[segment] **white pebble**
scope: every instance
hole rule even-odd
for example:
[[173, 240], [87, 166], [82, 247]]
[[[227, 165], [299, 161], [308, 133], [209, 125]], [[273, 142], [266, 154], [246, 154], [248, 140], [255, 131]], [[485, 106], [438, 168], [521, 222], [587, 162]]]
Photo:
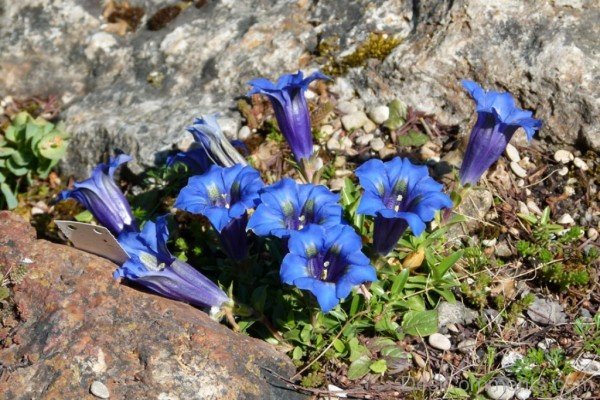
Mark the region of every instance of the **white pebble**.
[[351, 99], [354, 95], [354, 89], [351, 83], [346, 79], [341, 77], [337, 77], [334, 84], [329, 89], [331, 93], [337, 94], [340, 99]]
[[522, 179], [518, 179], [517, 182], [517, 187], [520, 187], [521, 188], [525, 186], [525, 181]]
[[595, 241], [599, 236], [599, 231], [594, 228], [589, 228], [587, 232], [587, 237], [592, 240]]
[[341, 113], [346, 114], [351, 114], [355, 113], [359, 110], [356, 104], [352, 102], [348, 101], [343, 101], [339, 103], [338, 103], [336, 107]]
[[565, 166], [563, 167], [559, 170], [558, 169], [558, 173], [560, 176], [564, 176], [568, 174], [569, 170], [569, 168]]
[[517, 352], [513, 351], [510, 351], [503, 355], [503, 356], [501, 360], [501, 368], [503, 369], [507, 369], [513, 366], [518, 360], [522, 360], [524, 357], [523, 355]]
[[515, 397], [520, 400], [525, 400], [529, 399], [532, 393], [532, 391], [528, 389], [524, 388], [517, 388], [516, 392], [515, 393]]
[[444, 375], [437, 373], [433, 375], [433, 380], [436, 382], [441, 383], [445, 383], [446, 381], [446, 377]]
[[525, 203], [521, 201], [518, 201], [519, 209], [519, 213], [527, 215], [531, 214], [529, 209]]
[[366, 124], [369, 119], [363, 111], [357, 111], [357, 112], [350, 114], [342, 116], [341, 121], [344, 129], [348, 131], [360, 128]]
[[327, 124], [320, 127], [321, 134], [322, 133], [326, 135], [331, 135], [334, 131], [334, 127], [331, 125]]
[[567, 213], [560, 217], [560, 218], [557, 222], [562, 225], [570, 225], [575, 224], [575, 222], [571, 215]]
[[242, 126], [238, 132], [238, 139], [240, 140], [244, 140], [248, 139], [251, 135], [252, 133], [249, 127], [247, 126]]
[[435, 333], [431, 335], [430, 335], [428, 339], [429, 344], [433, 347], [437, 349], [445, 351], [450, 350], [451, 346], [451, 341], [445, 336], [439, 333]]
[[574, 360], [571, 364], [574, 369], [585, 374], [593, 376], [600, 376], [600, 362], [589, 358], [581, 358]]
[[521, 158], [518, 151], [513, 145], [509, 143], [507, 146], [505, 151], [506, 155], [510, 160], [510, 161], [517, 162], [521, 160]]
[[538, 215], [542, 215], [542, 211], [532, 199], [528, 199], [526, 204], [529, 210], [534, 214]]
[[573, 162], [575, 166], [583, 171], [587, 171], [589, 168], [586, 162], [580, 158], [579, 157], [575, 157], [573, 161]]
[[551, 338], [545, 338], [537, 344], [537, 347], [541, 349], [542, 350], [549, 350], [552, 346], [557, 341]]
[[90, 390], [91, 394], [92, 394], [97, 397], [103, 399], [108, 399], [110, 395], [108, 389], [102, 382], [98, 381], [94, 381], [91, 385]]
[[457, 346], [457, 348], [461, 353], [468, 354], [475, 351], [477, 345], [477, 341], [474, 339], [467, 339], [460, 342]]
[[499, 385], [495, 385], [491, 386], [486, 386], [486, 393], [491, 399], [496, 400], [508, 400], [513, 397], [515, 393], [515, 389], [509, 386]]
[[365, 134], [357, 137], [356, 142], [357, 145], [364, 146], [368, 145], [370, 141], [374, 139], [374, 135], [372, 134]]
[[554, 159], [558, 162], [563, 164], [567, 164], [568, 163], [574, 159], [574, 156], [570, 151], [562, 149], [564, 150], [559, 150], [554, 153]]
[[382, 150], [385, 146], [385, 145], [384, 141], [380, 138], [375, 138], [369, 142], [371, 147], [374, 151], [378, 151]]
[[372, 121], [370, 119], [366, 121], [362, 128], [365, 132], [369, 133], [374, 131], [377, 129], [377, 125]]
[[516, 162], [512, 161], [510, 164], [511, 169], [515, 175], [516, 175], [521, 178], [525, 178], [527, 175], [527, 171]]
[[482, 245], [486, 247], [492, 247], [496, 245], [497, 241], [497, 239], [495, 238], [491, 239], [482, 240]]
[[566, 196], [571, 196], [575, 194], [575, 189], [571, 186], [565, 186], [564, 189], [564, 194], [568, 195]]
[[370, 108], [368, 112], [368, 114], [372, 121], [376, 123], [377, 124], [381, 124], [388, 120], [389, 118], [390, 111], [388, 106], [384, 105], [378, 105], [380, 106], [375, 106]]
[[328, 150], [333, 151], [340, 150], [341, 148], [340, 142], [335, 137], [331, 137], [327, 142], [327, 144], [326, 145]]

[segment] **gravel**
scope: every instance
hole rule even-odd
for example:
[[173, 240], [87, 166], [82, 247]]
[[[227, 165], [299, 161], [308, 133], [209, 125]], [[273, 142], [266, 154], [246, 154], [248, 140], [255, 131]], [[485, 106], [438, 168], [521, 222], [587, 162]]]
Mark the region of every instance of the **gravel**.
[[517, 162], [521, 160], [521, 159], [520, 155], [518, 151], [513, 145], [509, 143], [506, 148], [505, 152], [510, 161], [515, 162]]
[[513, 160], [510, 164], [511, 169], [515, 175], [521, 178], [523, 178], [527, 177], [527, 171], [516, 162], [514, 161]]
[[451, 346], [452, 345], [450, 340], [445, 336], [439, 333], [435, 333], [431, 335], [430, 335], [428, 339], [429, 344], [434, 348], [445, 351], [450, 350]]
[[560, 162], [558, 163], [566, 164], [574, 160], [574, 156], [571, 152], [567, 150], [563, 149], [559, 150], [554, 153], [554, 157], [555, 161]]
[[585, 161], [578, 157], [573, 158], [573, 162], [575, 166], [583, 171], [587, 171], [589, 168], [589, 167]]
[[372, 107], [368, 110], [368, 114], [371, 120], [377, 124], [381, 124], [388, 120], [390, 113], [389, 107], [385, 105], [379, 105], [377, 106]]
[[92, 394], [97, 397], [103, 399], [107, 399], [111, 396], [110, 395], [108, 388], [102, 382], [98, 381], [94, 381], [91, 385], [90, 390], [91, 394]]
[[369, 120], [366, 114], [362, 111], [358, 111], [341, 117], [341, 121], [344, 129], [348, 131], [360, 128], [364, 126]]

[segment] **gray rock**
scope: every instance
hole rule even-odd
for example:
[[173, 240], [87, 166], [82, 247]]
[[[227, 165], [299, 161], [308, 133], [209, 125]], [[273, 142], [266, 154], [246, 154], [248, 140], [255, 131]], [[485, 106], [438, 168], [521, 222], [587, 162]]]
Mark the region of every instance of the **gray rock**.
[[514, 351], [510, 351], [506, 353], [502, 356], [501, 363], [501, 368], [507, 370], [505, 369], [510, 369], [516, 362], [523, 359], [524, 357], [522, 354]]
[[444, 301], [439, 304], [438, 309], [438, 327], [442, 328], [449, 324], [460, 324], [467, 325], [473, 322], [473, 320], [477, 317], [478, 313], [475, 311], [470, 309], [460, 302], [453, 304]]
[[457, 347], [458, 351], [464, 354], [472, 354], [474, 353], [477, 346], [477, 340], [473, 339], [465, 339], [457, 344]]
[[517, 388], [515, 392], [515, 397], [520, 400], [526, 400], [530, 398], [532, 393], [532, 391], [526, 388]]
[[510, 386], [506, 385], [490, 385], [485, 388], [486, 393], [491, 399], [496, 400], [509, 400], [513, 397], [515, 393], [515, 389]]
[[551, 300], [536, 298], [527, 311], [528, 315], [534, 322], [545, 325], [555, 325], [567, 322], [567, 318], [562, 305], [557, 302]]
[[378, 151], [382, 150], [385, 146], [385, 142], [380, 138], [375, 138], [369, 142], [371, 147], [374, 151]]
[[91, 385], [90, 390], [91, 394], [92, 394], [97, 397], [103, 399], [107, 399], [111, 396], [110, 395], [108, 388], [102, 382], [98, 381], [94, 381]]

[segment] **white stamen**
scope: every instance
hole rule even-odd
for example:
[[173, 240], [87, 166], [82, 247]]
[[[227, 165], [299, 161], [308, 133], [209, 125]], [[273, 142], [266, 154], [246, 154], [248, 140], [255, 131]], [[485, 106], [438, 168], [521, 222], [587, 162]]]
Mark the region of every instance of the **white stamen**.
[[303, 215], [300, 215], [298, 218], [298, 219], [300, 222], [304, 222], [306, 219], [307, 218]]
[[399, 194], [396, 199], [398, 202], [401, 201], [402, 201], [403, 197], [401, 194]]
[[304, 225], [303, 224], [299, 224], [298, 229], [298, 230], [302, 230], [304, 227]]
[[323, 265], [325, 267], [323, 268], [328, 268], [330, 266], [330, 262], [329, 261], [325, 261]]
[[395, 205], [394, 207], [394, 211], [398, 212], [399, 210], [399, 205]]

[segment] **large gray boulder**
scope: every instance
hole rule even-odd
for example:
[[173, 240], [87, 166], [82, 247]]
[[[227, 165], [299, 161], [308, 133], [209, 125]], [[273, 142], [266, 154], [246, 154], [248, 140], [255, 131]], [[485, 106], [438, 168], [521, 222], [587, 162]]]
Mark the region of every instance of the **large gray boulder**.
[[130, 1], [147, 13], [137, 31], [122, 36], [107, 32], [100, 2], [81, 0], [0, 0], [0, 94], [17, 96], [58, 94], [66, 108], [62, 115], [75, 139], [66, 161], [62, 163], [63, 172], [82, 178], [103, 154], [118, 148], [133, 155], [138, 164], [131, 164], [135, 171], [159, 161], [173, 145], [191, 141], [184, 128], [200, 113], [221, 112], [225, 132], [234, 137], [241, 121], [235, 102], [249, 90], [245, 82], [259, 75], [274, 78], [284, 72], [321, 67], [313, 56], [320, 40], [338, 38], [340, 57], [353, 51], [372, 32], [385, 32], [404, 40], [383, 62], [373, 60], [348, 71], [347, 76], [359, 96], [368, 104], [385, 102], [397, 97], [416, 107], [436, 114], [443, 123], [460, 125], [464, 133], [473, 108], [460, 86], [461, 77], [475, 79], [487, 87], [512, 91], [522, 106], [533, 110], [546, 123], [539, 135], [572, 144], [586, 144], [599, 151], [600, 135], [594, 121], [599, 120], [599, 29], [600, 8], [593, 0], [540, 2], [516, 0], [493, 2], [483, 0], [425, 1], [382, 0], [353, 2], [268, 0], [256, 1], [211, 0], [199, 8], [191, 6], [160, 31], [148, 31], [144, 21], [166, 3], [158, 0]]

